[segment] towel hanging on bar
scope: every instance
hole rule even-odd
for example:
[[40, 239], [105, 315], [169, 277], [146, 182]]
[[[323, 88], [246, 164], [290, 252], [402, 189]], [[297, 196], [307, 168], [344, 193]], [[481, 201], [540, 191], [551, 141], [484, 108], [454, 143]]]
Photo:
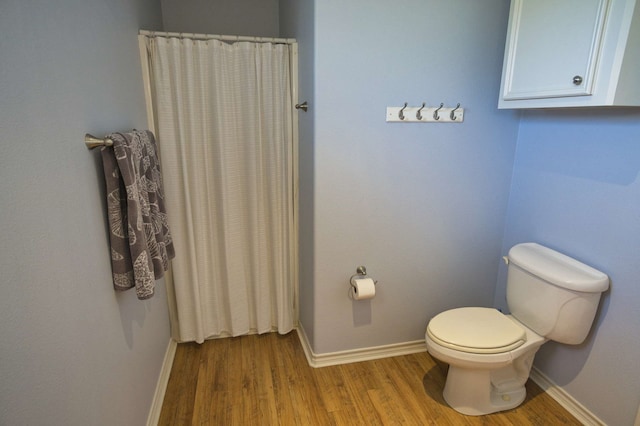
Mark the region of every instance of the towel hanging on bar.
[[106, 184], [107, 205], [110, 234], [113, 281], [116, 290], [125, 290], [135, 287], [138, 299], [148, 299], [154, 294], [155, 281], [163, 276], [168, 267], [169, 260], [175, 256], [173, 244], [167, 221], [162, 181], [154, 136], [150, 131], [134, 131], [127, 133], [113, 133], [107, 136], [113, 143], [113, 147], [105, 147], [101, 148]]

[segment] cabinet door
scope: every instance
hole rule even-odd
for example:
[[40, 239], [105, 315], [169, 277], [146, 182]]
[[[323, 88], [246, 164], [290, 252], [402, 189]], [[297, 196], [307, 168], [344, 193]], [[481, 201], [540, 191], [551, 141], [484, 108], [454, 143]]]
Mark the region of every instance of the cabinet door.
[[507, 100], [575, 96], [591, 95], [595, 76], [594, 72], [597, 62], [609, 0], [512, 0], [509, 35], [507, 39], [503, 98]]

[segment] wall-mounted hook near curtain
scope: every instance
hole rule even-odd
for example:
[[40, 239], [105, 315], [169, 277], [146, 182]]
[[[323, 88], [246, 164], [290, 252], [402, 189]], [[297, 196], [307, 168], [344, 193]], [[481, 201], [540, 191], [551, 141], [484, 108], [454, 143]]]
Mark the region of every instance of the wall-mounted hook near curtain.
[[439, 120], [440, 118], [438, 114], [439, 110], [443, 108], [444, 104], [442, 102], [439, 107], [434, 111], [433, 116], [434, 120]]
[[418, 110], [416, 114], [416, 117], [418, 120], [422, 120], [423, 117], [421, 113], [422, 109], [424, 109], [426, 104], [427, 103], [423, 102], [421, 107]]
[[450, 119], [455, 121], [456, 120], [455, 111], [460, 107], [460, 103], [457, 103], [456, 107], [452, 110], [451, 109], [450, 115]]
[[399, 116], [400, 120], [404, 120], [405, 118], [404, 113], [404, 109], [407, 108], [408, 103], [406, 102], [405, 102], [403, 107], [400, 110], [398, 114], [398, 118]]
[[297, 109], [301, 109], [305, 112], [307, 112], [308, 108], [307, 100], [302, 103], [296, 104], [295, 107]]

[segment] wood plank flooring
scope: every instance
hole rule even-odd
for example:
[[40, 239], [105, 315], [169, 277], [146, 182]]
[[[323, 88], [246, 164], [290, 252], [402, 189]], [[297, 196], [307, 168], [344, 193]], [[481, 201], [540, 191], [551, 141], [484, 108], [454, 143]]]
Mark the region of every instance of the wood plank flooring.
[[159, 425], [448, 425], [581, 425], [578, 421], [530, 380], [527, 385], [527, 398], [523, 404], [511, 411], [476, 417], [461, 415], [446, 405], [442, 395], [447, 366], [433, 360], [428, 353], [423, 353], [315, 369], [308, 365], [295, 331], [284, 336], [275, 333], [211, 340], [201, 345], [191, 343], [178, 345], [160, 418]]

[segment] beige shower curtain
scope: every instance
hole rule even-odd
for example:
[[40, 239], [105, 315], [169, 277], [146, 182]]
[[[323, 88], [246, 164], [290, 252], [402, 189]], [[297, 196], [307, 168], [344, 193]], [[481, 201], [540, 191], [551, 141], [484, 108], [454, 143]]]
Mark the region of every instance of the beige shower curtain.
[[295, 156], [291, 64], [291, 44], [244, 42], [227, 43], [222, 41], [140, 35], [141, 51], [148, 61], [142, 68], [148, 72], [153, 115], [160, 152], [169, 217], [176, 252], [167, 286], [172, 322], [172, 336], [178, 341], [202, 342], [208, 338], [275, 331], [286, 333], [292, 330], [296, 321], [296, 237], [294, 186], [295, 182]]

